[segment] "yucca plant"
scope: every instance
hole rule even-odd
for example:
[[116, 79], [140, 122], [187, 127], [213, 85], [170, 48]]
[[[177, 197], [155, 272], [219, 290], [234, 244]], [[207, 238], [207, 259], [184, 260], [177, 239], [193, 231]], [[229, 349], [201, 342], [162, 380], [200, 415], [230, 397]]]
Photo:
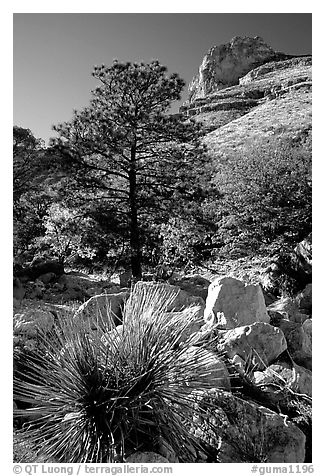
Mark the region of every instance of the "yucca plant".
[[20, 411], [21, 415], [32, 417], [32, 421], [23, 428], [23, 433], [45, 461], [68, 462], [113, 462], [122, 461], [134, 451], [157, 450], [162, 446], [171, 448], [180, 462], [195, 462], [198, 452], [207, 454], [215, 452], [192, 434], [194, 411], [204, 418], [210, 409], [193, 406], [195, 392], [204, 390], [216, 385], [211, 379], [211, 368], [216, 362], [203, 346], [196, 349], [195, 355], [187, 351], [194, 344], [191, 336], [184, 338], [198, 318], [199, 307], [190, 307], [181, 312], [167, 312], [176, 296], [176, 291], [155, 286], [141, 287], [136, 286], [124, 308], [123, 327], [115, 328], [109, 312], [104, 316], [93, 316], [98, 324], [95, 332], [90, 325], [69, 315], [60, 319], [51, 336], [43, 335], [43, 347], [26, 358], [24, 375], [18, 372], [14, 380], [14, 397], [16, 401], [31, 405], [28, 410]]

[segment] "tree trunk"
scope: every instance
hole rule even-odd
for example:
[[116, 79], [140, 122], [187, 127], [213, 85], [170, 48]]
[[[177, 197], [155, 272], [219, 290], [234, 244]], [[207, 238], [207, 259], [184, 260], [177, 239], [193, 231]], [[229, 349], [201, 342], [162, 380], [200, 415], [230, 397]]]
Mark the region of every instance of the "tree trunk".
[[136, 191], [137, 186], [136, 179], [136, 146], [134, 145], [131, 149], [130, 165], [129, 176], [129, 193], [130, 215], [130, 239], [131, 261], [131, 265], [132, 277], [137, 280], [140, 280], [142, 277], [142, 249], [140, 241], [139, 227], [138, 220], [138, 213]]

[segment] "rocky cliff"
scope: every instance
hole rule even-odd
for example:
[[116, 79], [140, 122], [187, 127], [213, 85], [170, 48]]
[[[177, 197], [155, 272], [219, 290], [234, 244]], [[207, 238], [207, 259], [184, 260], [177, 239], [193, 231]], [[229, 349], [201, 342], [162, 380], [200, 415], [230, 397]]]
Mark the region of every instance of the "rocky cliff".
[[229, 43], [214, 47], [209, 50], [208, 54], [204, 57], [197, 76], [192, 81], [189, 87], [189, 100], [192, 101], [198, 98], [204, 97], [208, 94], [220, 90], [238, 83], [238, 79], [254, 68], [273, 60], [282, 60], [291, 57], [282, 53], [276, 52], [259, 37], [252, 38], [248, 37], [243, 38], [236, 36]]
[[312, 61], [311, 56], [292, 56], [276, 52], [260, 38], [243, 38], [235, 37], [230, 43], [212, 48], [204, 58], [198, 73], [189, 86], [189, 101], [180, 108], [180, 112], [203, 123], [207, 133], [204, 140], [212, 154], [218, 152], [219, 157], [230, 154], [255, 140], [264, 141], [269, 138], [287, 135], [291, 138], [299, 137], [307, 133], [311, 128], [311, 97]]

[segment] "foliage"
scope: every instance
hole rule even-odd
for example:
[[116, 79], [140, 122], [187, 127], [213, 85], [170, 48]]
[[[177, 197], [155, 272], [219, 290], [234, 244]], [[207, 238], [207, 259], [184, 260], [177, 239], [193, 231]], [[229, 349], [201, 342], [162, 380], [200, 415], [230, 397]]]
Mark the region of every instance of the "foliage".
[[[33, 417], [31, 425], [25, 428], [23, 433], [45, 461], [70, 462], [114, 462], [123, 460], [134, 451], [156, 450], [162, 444], [171, 447], [182, 462], [194, 462], [196, 451], [212, 451], [188, 430], [193, 424], [193, 391], [211, 388], [211, 354], [206, 352], [203, 347], [197, 349], [196, 357], [186, 352], [192, 344], [190, 336], [183, 341], [183, 335], [197, 319], [198, 307], [187, 308], [181, 313], [167, 313], [166, 310], [176, 297], [175, 290], [162, 292], [159, 287], [154, 286], [143, 290], [135, 288], [125, 307], [123, 331], [116, 330], [109, 316], [93, 316], [97, 323], [97, 331], [92, 331], [88, 325], [69, 316], [57, 325], [51, 338], [44, 336], [44, 349], [28, 357], [25, 364], [29, 371], [16, 375], [14, 383], [14, 397], [17, 402], [33, 405], [30, 409], [16, 413]], [[203, 419], [208, 409], [199, 406], [196, 411]]]
[[188, 215], [187, 217], [171, 218], [167, 223], [162, 225], [160, 229], [160, 237], [162, 241], [160, 248], [160, 254], [162, 263], [168, 266], [186, 268], [186, 265], [190, 267], [203, 261], [206, 256], [204, 252], [207, 250], [211, 232], [211, 228], [197, 221], [196, 217]]
[[128, 239], [132, 272], [135, 277], [141, 276], [141, 268], [144, 243], [144, 230], [148, 230], [151, 223], [161, 223], [169, 217], [172, 211], [181, 209], [180, 199], [196, 200], [199, 186], [197, 175], [205, 160], [202, 147], [198, 140], [201, 134], [201, 127], [193, 121], [185, 121], [181, 115], [167, 115], [172, 100], [179, 100], [184, 83], [176, 74], [167, 76], [165, 67], [154, 61], [148, 64], [122, 63], [115, 61], [111, 67], [95, 67], [93, 75], [101, 84], [92, 93], [90, 105], [81, 111], [75, 111], [73, 119], [69, 122], [55, 126], [60, 137], [54, 142], [65, 158], [65, 164], [70, 173], [70, 195], [73, 199], [88, 204], [88, 208], [92, 208], [99, 200], [106, 216], [102, 215], [103, 221], [114, 217], [119, 224], [120, 235]]
[[38, 251], [39, 240], [45, 233], [44, 221], [52, 204], [62, 199], [60, 192], [63, 186], [62, 182], [64, 178], [58, 171], [56, 166], [57, 156], [57, 151], [51, 148], [45, 148], [43, 141], [35, 138], [29, 129], [14, 126], [13, 131], [13, 200], [14, 238], [14, 259], [21, 264], [32, 259]]
[[14, 201], [19, 200], [22, 194], [28, 191], [35, 179], [35, 175], [40, 169], [42, 154], [44, 147], [42, 140], [35, 138], [30, 130], [15, 126], [14, 125], [13, 132], [13, 191]]
[[[215, 207], [215, 219], [219, 227], [216, 239], [223, 244], [223, 251], [238, 250], [244, 253], [276, 246], [280, 247], [297, 243], [311, 232], [311, 142], [309, 138], [301, 144], [289, 142], [271, 142], [264, 148], [255, 143], [244, 155], [229, 157], [227, 161], [219, 164], [216, 180], [223, 197]], [[210, 202], [207, 208], [209, 213], [214, 204]]]
[[58, 258], [60, 262], [65, 262], [67, 259], [72, 260], [77, 256], [88, 258], [92, 258], [96, 251], [84, 243], [84, 238], [87, 229], [91, 227], [91, 220], [70, 209], [65, 208], [61, 204], [53, 203], [49, 207], [46, 215], [43, 220], [45, 232], [44, 236], [38, 240], [38, 245], [46, 245], [51, 249], [53, 256]]
[[[296, 139], [270, 139], [267, 145], [258, 142], [226, 159], [208, 159], [200, 142], [202, 131], [198, 125], [178, 115], [167, 115], [172, 100], [179, 98], [184, 83], [177, 74], [167, 75], [166, 68], [155, 61], [149, 64], [116, 63], [109, 67], [96, 67], [92, 75], [101, 83], [93, 92], [89, 107], [75, 113], [72, 121], [56, 126], [59, 137], [48, 150], [28, 129], [14, 128], [14, 257], [35, 253], [37, 247], [48, 250], [76, 265], [88, 267], [99, 266], [132, 268], [133, 275], [141, 276], [143, 266], [151, 268], [161, 265], [176, 267], [201, 264], [217, 257], [235, 258], [258, 251], [267, 254], [287, 253], [311, 231], [311, 141], [308, 130]], [[66, 214], [65, 224], [56, 217], [59, 209]]]
[[13, 131], [13, 197], [14, 201], [13, 205], [14, 231], [14, 256], [16, 258], [27, 250], [35, 238], [42, 235], [44, 231], [42, 220], [46, 212], [49, 201], [49, 197], [42, 186], [43, 174], [46, 167], [45, 151], [43, 143], [40, 139], [36, 139], [29, 129], [14, 126]]
[[35, 239], [43, 235], [45, 231], [44, 229], [43, 220], [46, 215], [48, 207], [51, 201], [47, 194], [43, 192], [36, 193], [31, 191], [22, 195], [18, 201], [14, 203], [14, 255], [16, 259], [25, 252], [31, 249]]

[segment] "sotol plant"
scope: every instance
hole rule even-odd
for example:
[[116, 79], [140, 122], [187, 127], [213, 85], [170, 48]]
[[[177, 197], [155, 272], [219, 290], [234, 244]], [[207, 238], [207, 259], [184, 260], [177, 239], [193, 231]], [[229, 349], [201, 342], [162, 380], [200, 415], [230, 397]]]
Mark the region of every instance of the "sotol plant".
[[[200, 346], [194, 354], [188, 351], [194, 340], [189, 334], [191, 327], [198, 318], [198, 307], [190, 307], [181, 312], [167, 312], [176, 296], [175, 292], [158, 286], [136, 287], [125, 306], [123, 327], [113, 328], [111, 316], [93, 316], [98, 323], [97, 330], [71, 316], [66, 316], [55, 328], [52, 336], [43, 336], [43, 348], [28, 357], [25, 368], [29, 370], [14, 379], [15, 400], [31, 406], [21, 414], [32, 416], [32, 422], [25, 426], [23, 433], [44, 461], [69, 462], [111, 462], [122, 461], [134, 451], [157, 450], [162, 447], [171, 448], [180, 462], [195, 462], [198, 454], [203, 452], [216, 460], [216, 450], [208, 447], [193, 434], [193, 393], [211, 388], [216, 383], [211, 378], [211, 367], [216, 363], [213, 355]], [[194, 409], [203, 419], [210, 410], [205, 407]]]

